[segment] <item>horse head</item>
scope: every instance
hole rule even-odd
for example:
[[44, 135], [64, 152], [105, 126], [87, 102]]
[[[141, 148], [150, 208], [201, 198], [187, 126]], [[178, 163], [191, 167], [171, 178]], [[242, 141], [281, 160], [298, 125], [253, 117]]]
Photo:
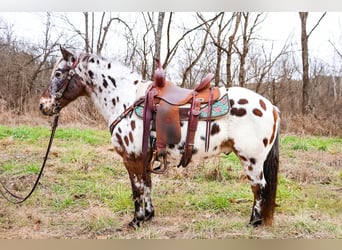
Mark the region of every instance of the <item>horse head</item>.
[[76, 99], [80, 96], [87, 94], [85, 85], [82, 83], [82, 79], [77, 73], [78, 60], [77, 57], [67, 50], [61, 47], [60, 49], [62, 56], [56, 63], [51, 76], [50, 83], [47, 87], [43, 93], [40, 98], [40, 102], [39, 107], [41, 111], [44, 115], [51, 115], [59, 113], [60, 110], [66, 106], [72, 101]]

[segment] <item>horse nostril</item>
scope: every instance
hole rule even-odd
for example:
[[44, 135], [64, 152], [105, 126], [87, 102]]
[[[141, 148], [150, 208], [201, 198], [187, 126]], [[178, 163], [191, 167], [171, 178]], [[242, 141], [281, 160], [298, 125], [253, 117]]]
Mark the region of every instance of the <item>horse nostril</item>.
[[44, 110], [43, 109], [43, 105], [42, 102], [39, 106], [40, 111]]

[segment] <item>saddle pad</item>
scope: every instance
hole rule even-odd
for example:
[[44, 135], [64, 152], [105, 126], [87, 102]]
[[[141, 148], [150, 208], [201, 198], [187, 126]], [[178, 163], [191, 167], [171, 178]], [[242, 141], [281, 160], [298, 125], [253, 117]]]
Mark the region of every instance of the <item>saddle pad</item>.
[[[224, 94], [221, 98], [213, 103], [212, 108], [212, 112], [211, 119], [217, 119], [227, 114], [229, 110], [229, 102], [228, 95]], [[200, 120], [204, 120], [208, 119], [209, 113], [208, 104], [206, 103], [201, 106], [199, 118]], [[138, 117], [142, 119], [143, 117], [143, 110], [144, 108], [143, 103], [135, 108], [135, 112]], [[187, 113], [190, 107], [189, 105], [185, 105], [179, 107], [181, 119], [184, 120], [184, 113]]]

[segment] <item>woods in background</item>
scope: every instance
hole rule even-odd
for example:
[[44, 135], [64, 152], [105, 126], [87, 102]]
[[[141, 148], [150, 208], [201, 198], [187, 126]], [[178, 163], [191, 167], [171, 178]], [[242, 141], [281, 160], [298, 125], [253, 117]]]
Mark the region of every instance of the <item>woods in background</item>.
[[[322, 122], [332, 122], [322, 133], [341, 135], [342, 119], [342, 45], [329, 41], [337, 54], [335, 61], [329, 64], [325, 61], [310, 56], [310, 40], [310, 36], [329, 13], [323, 13], [313, 26], [308, 26], [306, 22], [311, 13], [300, 12], [298, 16], [298, 27], [301, 32], [301, 39], [294, 42], [291, 33], [278, 52], [273, 47], [273, 43], [264, 39], [258, 32], [268, 17], [268, 13], [239, 12], [227, 13], [196, 13], [150, 12], [136, 13], [82, 12], [71, 15], [60, 13], [41, 13], [45, 27], [44, 32], [39, 34], [40, 42], [35, 44], [27, 40], [22, 41], [16, 37], [13, 26], [0, 17], [0, 111], [18, 114], [38, 113], [37, 104], [38, 97], [49, 81], [51, 69], [58, 55], [58, 44], [62, 45], [77, 52], [83, 51], [100, 54], [109, 58], [114, 57], [141, 74], [144, 79], [151, 79], [155, 68], [155, 58], [160, 58], [167, 71], [169, 79], [183, 87], [192, 88], [209, 72], [215, 73], [214, 84], [227, 87], [238, 85], [252, 89], [268, 98], [280, 108], [285, 129], [296, 116], [306, 115], [317, 121], [317, 127]], [[95, 113], [77, 102], [75, 107], [88, 116]], [[294, 48], [294, 44], [300, 44], [300, 49]], [[336, 32], [340, 33], [340, 27], [336, 26]]]

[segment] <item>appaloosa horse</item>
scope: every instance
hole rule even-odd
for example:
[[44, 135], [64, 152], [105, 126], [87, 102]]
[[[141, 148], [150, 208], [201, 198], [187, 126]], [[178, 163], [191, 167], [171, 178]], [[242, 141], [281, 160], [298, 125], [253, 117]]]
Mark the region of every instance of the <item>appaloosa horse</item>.
[[[152, 186], [151, 173], [144, 168], [142, 150], [143, 122], [132, 109], [137, 97], [138, 89], [146, 89], [151, 82], [141, 81], [141, 76], [119, 62], [112, 62], [94, 54], [83, 53], [76, 55], [61, 47], [62, 57], [56, 64], [52, 74], [50, 83], [40, 98], [40, 109], [43, 114], [50, 115], [59, 113], [61, 109], [80, 96], [89, 96], [107, 122], [109, 127], [115, 123], [111, 139], [115, 150], [122, 158], [130, 178], [135, 208], [134, 219], [128, 224], [136, 228], [143, 222], [151, 219], [155, 215], [151, 197], [151, 190]], [[242, 87], [232, 87], [225, 90], [229, 97], [230, 111], [223, 118], [211, 122], [210, 133], [211, 137], [208, 151], [206, 152], [203, 138], [206, 130], [206, 123], [199, 121], [197, 130], [194, 140], [193, 161], [197, 162], [202, 159], [223, 153], [228, 154], [233, 151], [240, 159], [254, 195], [254, 200], [250, 222], [253, 226], [262, 225], [272, 225], [276, 203], [277, 179], [279, 160], [279, 151], [278, 138], [280, 122], [279, 110], [266, 99], [258, 94]], [[186, 134], [187, 123], [182, 121], [181, 138], [179, 145], [171, 145], [167, 147], [168, 160], [171, 165], [176, 165], [181, 161]]]

